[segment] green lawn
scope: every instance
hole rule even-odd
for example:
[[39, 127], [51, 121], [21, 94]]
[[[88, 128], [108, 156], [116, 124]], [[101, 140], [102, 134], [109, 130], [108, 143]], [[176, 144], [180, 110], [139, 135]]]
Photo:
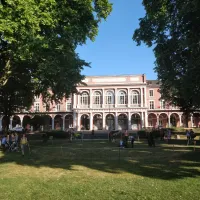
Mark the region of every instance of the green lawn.
[[194, 153], [192, 146], [188, 147], [184, 146], [169, 146], [166, 144], [160, 144], [155, 148], [150, 148], [145, 144], [141, 142], [136, 144], [134, 149], [120, 149], [116, 147], [116, 144], [111, 144], [102, 141], [68, 143], [61, 141], [53, 145], [50, 144], [42, 145], [39, 142], [31, 143], [31, 155], [27, 154], [24, 158], [18, 153], [8, 153], [4, 154], [0, 151], [0, 199], [4, 200], [7, 199], [51, 199], [55, 200], [59, 199], [80, 200], [98, 199], [102, 200], [113, 199], [139, 199], [160, 200], [164, 199], [171, 200], [179, 199], [184, 200], [189, 199], [196, 200], [200, 200], [200, 150], [198, 147]]

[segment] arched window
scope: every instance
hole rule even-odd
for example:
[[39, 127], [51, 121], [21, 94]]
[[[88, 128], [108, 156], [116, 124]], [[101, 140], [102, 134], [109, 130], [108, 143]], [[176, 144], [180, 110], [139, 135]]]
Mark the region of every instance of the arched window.
[[124, 105], [122, 104], [127, 104], [127, 102], [126, 93], [123, 91], [119, 91], [118, 96], [118, 104]]
[[81, 95], [81, 105], [89, 105], [89, 96], [87, 92], [83, 92]]
[[139, 100], [139, 93], [136, 91], [132, 91], [131, 96], [131, 104], [134, 105], [138, 105], [140, 103]]
[[101, 103], [101, 93], [97, 91], [95, 91], [93, 97], [93, 104], [98, 105], [102, 104]]
[[114, 104], [114, 95], [112, 91], [107, 91], [106, 94], [106, 104]]

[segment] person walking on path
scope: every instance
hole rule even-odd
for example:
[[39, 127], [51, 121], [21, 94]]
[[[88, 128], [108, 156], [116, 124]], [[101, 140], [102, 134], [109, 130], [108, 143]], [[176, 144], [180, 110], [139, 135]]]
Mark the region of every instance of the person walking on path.
[[20, 141], [21, 148], [22, 154], [23, 157], [25, 154], [25, 148], [28, 144], [28, 142], [27, 138], [25, 134], [24, 133]]
[[124, 137], [125, 143], [125, 147], [128, 148], [128, 139], [129, 133], [128, 135], [128, 130], [125, 130], [124, 136], [125, 138]]

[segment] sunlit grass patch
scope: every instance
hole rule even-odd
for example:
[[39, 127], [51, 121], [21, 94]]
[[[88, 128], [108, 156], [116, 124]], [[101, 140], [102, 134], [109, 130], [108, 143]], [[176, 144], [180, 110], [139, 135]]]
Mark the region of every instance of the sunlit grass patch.
[[135, 148], [119, 149], [115, 144], [93, 142], [82, 143], [62, 144], [63, 148], [59, 144], [53, 145], [43, 145], [39, 144], [31, 146], [31, 155], [27, 153], [24, 158], [18, 153], [13, 152], [4, 154], [0, 151], [0, 184], [1, 190], [0, 199], [64, 199], [77, 200], [82, 199], [86, 200], [91, 199], [131, 199], [156, 199], [191, 199], [195, 200], [199, 199], [200, 173], [200, 157], [198, 151], [194, 152], [190, 147], [184, 146], [175, 146], [174, 151], [172, 146], [166, 144], [155, 148], [150, 148], [144, 143], [138, 143]]

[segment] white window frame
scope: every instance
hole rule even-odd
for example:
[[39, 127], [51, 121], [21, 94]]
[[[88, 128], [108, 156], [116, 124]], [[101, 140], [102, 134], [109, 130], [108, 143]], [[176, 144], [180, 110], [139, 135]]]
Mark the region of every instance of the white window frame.
[[101, 96], [102, 97], [100, 92], [99, 91], [95, 91], [93, 97], [93, 104], [97, 105], [101, 105], [102, 104], [101, 100]]
[[40, 95], [36, 95], [38, 96], [34, 96], [34, 98], [35, 102], [39, 102], [40, 100]]
[[61, 105], [60, 104], [56, 104], [56, 111], [59, 112], [61, 107]]
[[35, 112], [39, 112], [40, 110], [40, 103], [36, 102], [35, 104], [34, 102], [34, 110]]
[[[118, 104], [121, 105], [126, 105], [127, 103], [127, 95], [125, 91], [122, 90], [118, 92]], [[123, 94], [122, 95], [122, 93], [123, 93]]]
[[[150, 100], [149, 103], [149, 109], [153, 110], [154, 108], [155, 110], [155, 102], [152, 100]], [[153, 104], [150, 103], [153, 102]], [[153, 106], [152, 107], [152, 105], [153, 105]]]
[[72, 107], [72, 103], [70, 102], [66, 102], [66, 111], [71, 111]]
[[[154, 91], [155, 90], [151, 89], [149, 91], [149, 97], [154, 97]], [[151, 94], [152, 91], [152, 96]]]
[[106, 94], [105, 98], [106, 96], [106, 101], [104, 102], [108, 105], [109, 104], [114, 104], [114, 93], [112, 91], [108, 91], [107, 90]]
[[[139, 92], [134, 90], [134, 91], [131, 92], [131, 104], [134, 105], [138, 105], [140, 103], [139, 98], [139, 94], [140, 96]], [[133, 101], [137, 100], [136, 101], [136, 102]]]
[[80, 98], [80, 104], [83, 105], [89, 105], [89, 94], [86, 92], [82, 92]]
[[[45, 106], [46, 113], [47, 112], [50, 110], [50, 104], [47, 103]], [[48, 108], [49, 106], [49, 109], [46, 108]]]
[[161, 109], [165, 109], [166, 107], [165, 101], [164, 100], [160, 100], [160, 107]]

